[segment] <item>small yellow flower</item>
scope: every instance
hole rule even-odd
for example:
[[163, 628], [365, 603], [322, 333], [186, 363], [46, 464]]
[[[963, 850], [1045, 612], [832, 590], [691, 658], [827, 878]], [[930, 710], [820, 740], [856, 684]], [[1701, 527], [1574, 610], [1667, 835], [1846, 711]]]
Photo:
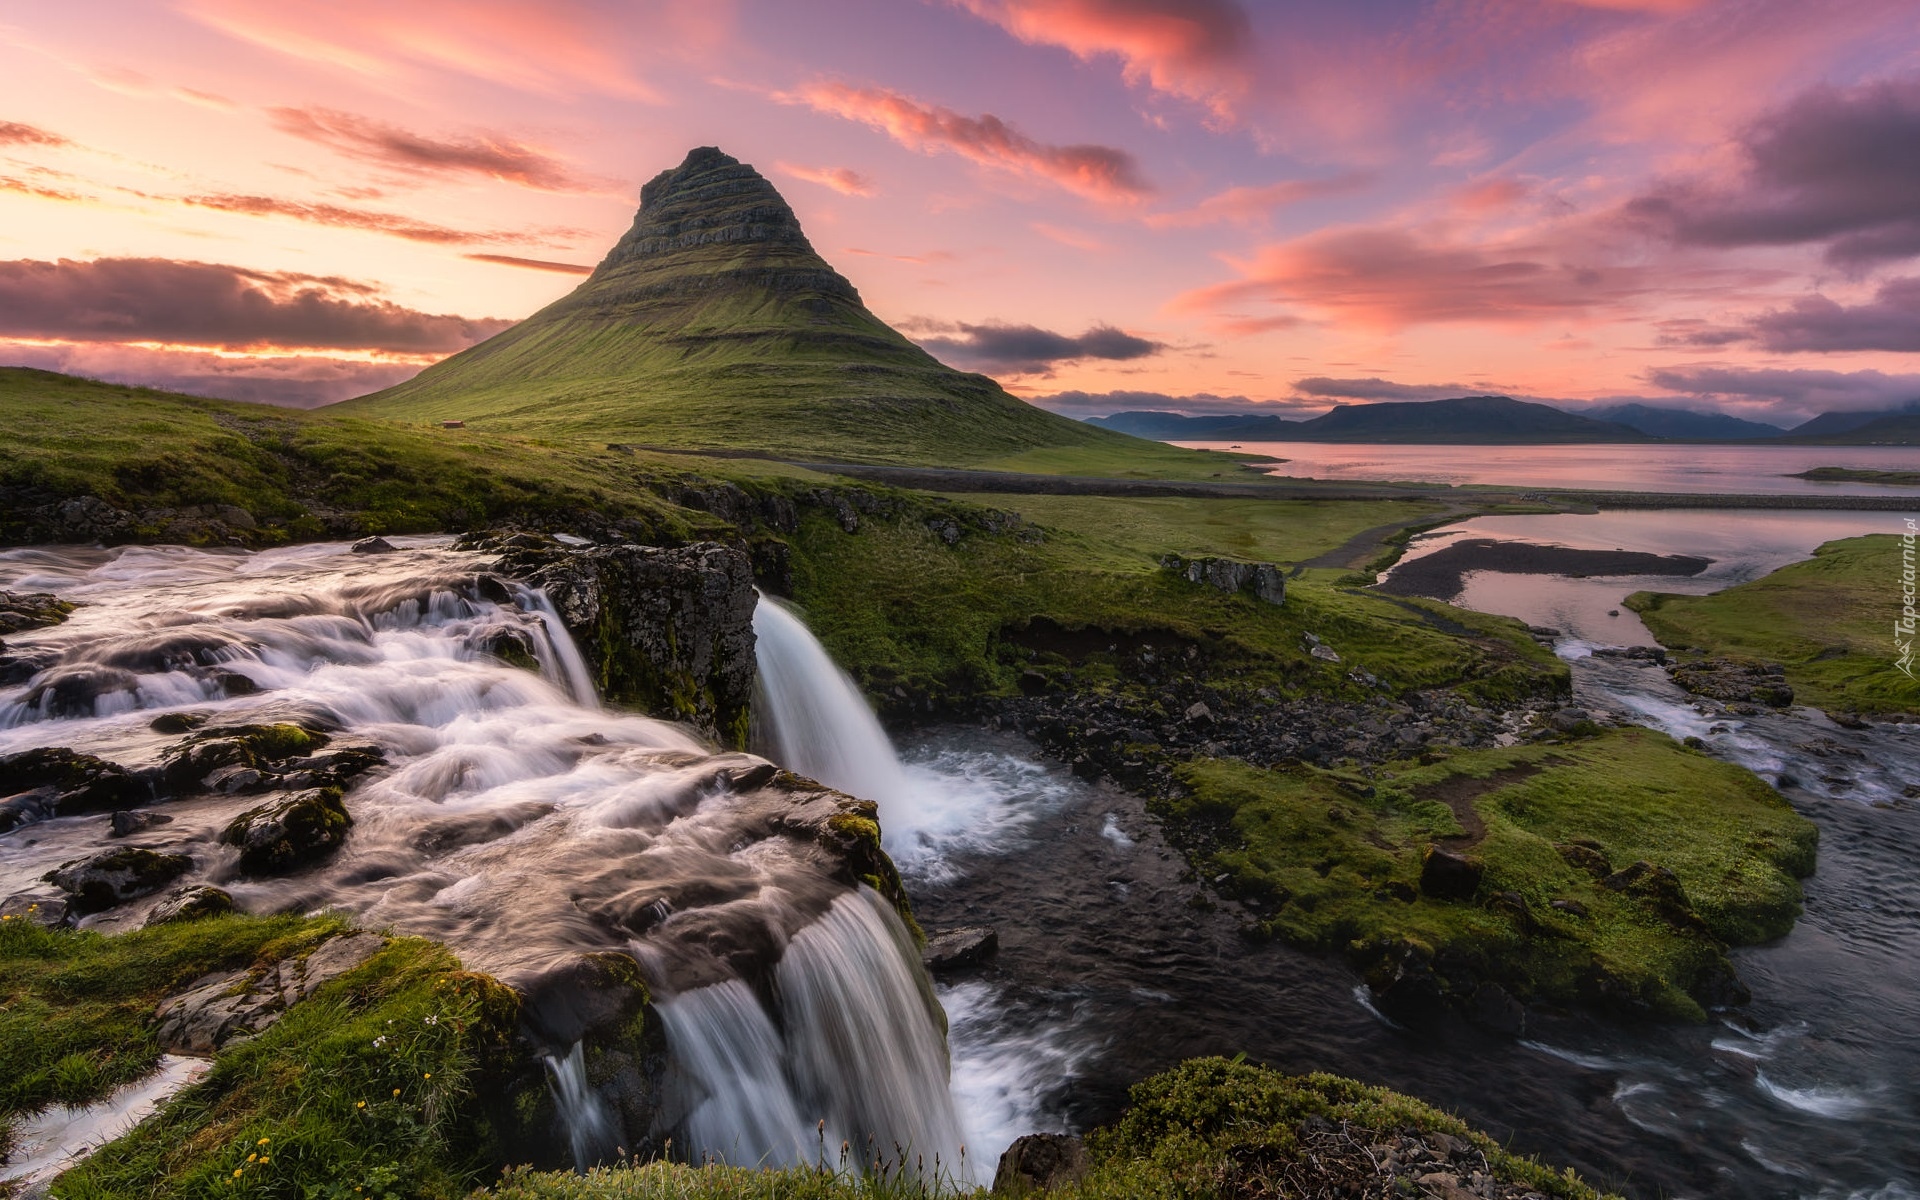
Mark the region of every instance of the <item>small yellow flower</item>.
[[243, 1172], [243, 1168], [237, 1168], [232, 1173], [234, 1178], [240, 1177]]
[[263, 1137], [258, 1140], [256, 1144], [260, 1146], [267, 1146], [270, 1142], [270, 1138], [266, 1137]]
[[425, 1073], [423, 1078], [430, 1080], [432, 1077], [431, 1073]]
[[394, 1088], [391, 1094], [395, 1097], [399, 1097], [401, 1094], [401, 1088]]
[[270, 1162], [270, 1157], [266, 1156], [262, 1156], [259, 1160], [260, 1163], [264, 1165]]
[[250, 1153], [247, 1158], [247, 1161], [250, 1163], [257, 1161], [257, 1155]]
[[364, 1109], [366, 1106], [366, 1102], [363, 1100], [357, 1102], [356, 1107], [358, 1109]]

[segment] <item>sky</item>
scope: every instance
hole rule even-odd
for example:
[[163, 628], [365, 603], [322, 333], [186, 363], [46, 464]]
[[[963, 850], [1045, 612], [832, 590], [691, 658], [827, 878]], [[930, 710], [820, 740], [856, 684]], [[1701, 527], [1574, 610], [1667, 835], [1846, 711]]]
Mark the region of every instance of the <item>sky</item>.
[[991, 373], [1016, 394], [1075, 416], [1133, 408], [1312, 415], [1336, 404], [1496, 393], [1580, 406], [1645, 400], [1790, 424], [1823, 411], [1896, 407], [1920, 398], [1920, 19], [1911, 0], [407, 0], [3, 0], [0, 20], [0, 361], [235, 398], [311, 406], [388, 386], [563, 296], [631, 224], [641, 183], [705, 144], [757, 166], [791, 202], [814, 244], [880, 316], [954, 366]]

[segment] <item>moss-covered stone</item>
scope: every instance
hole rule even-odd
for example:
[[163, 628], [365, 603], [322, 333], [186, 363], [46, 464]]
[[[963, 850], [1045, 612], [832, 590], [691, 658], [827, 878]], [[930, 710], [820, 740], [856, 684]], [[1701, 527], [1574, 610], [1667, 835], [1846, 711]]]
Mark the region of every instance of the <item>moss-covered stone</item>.
[[344, 842], [352, 823], [338, 788], [314, 788], [284, 796], [239, 814], [221, 833], [220, 842], [239, 848], [241, 870], [250, 874], [275, 874], [294, 869], [336, 851]]

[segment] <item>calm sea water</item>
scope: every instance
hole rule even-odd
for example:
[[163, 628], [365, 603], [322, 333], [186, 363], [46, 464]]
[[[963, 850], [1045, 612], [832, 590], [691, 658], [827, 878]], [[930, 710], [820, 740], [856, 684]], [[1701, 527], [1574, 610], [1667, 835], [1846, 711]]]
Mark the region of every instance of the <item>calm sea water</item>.
[[1822, 465], [1882, 470], [1920, 470], [1920, 448], [1645, 444], [1621, 445], [1361, 445], [1285, 442], [1181, 442], [1185, 446], [1217, 450], [1234, 449], [1288, 460], [1270, 472], [1282, 476], [1336, 480], [1369, 480], [1666, 492], [1872, 495], [1913, 494], [1920, 509], [1920, 488], [1810, 482], [1790, 476]]

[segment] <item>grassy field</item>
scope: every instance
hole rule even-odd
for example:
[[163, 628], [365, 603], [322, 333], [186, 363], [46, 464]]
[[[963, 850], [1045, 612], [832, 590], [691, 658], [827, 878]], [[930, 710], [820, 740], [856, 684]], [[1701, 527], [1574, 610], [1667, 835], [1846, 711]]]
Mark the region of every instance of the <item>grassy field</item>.
[[1783, 663], [1797, 702], [1833, 711], [1869, 713], [1920, 712], [1920, 683], [1898, 669], [1894, 624], [1901, 611], [1902, 542], [1895, 535], [1871, 535], [1825, 543], [1810, 560], [1788, 565], [1764, 577], [1702, 597], [1640, 591], [1625, 600], [1662, 644], [1674, 648], [1701, 647], [1709, 653]]
[[[450, 952], [429, 942], [400, 938], [361, 967], [329, 983], [256, 1038], [235, 1043], [217, 1056], [211, 1073], [152, 1118], [61, 1177], [54, 1191], [63, 1198], [147, 1200], [225, 1195], [293, 1198], [370, 1196], [459, 1197], [490, 1176], [509, 1132], [497, 1108], [503, 1091], [498, 1071], [517, 1020], [518, 999], [495, 982], [462, 972]], [[0, 1067], [10, 1082], [0, 1096], [6, 1121], [55, 1103], [81, 1104], [147, 1072], [158, 1057], [149, 1016], [159, 998], [211, 970], [257, 967], [301, 954], [342, 926], [336, 919], [229, 916], [179, 923], [117, 936], [43, 928], [24, 918], [0, 921], [0, 977], [6, 1000], [0, 1022]]]
[[[1433, 763], [1406, 762], [1369, 778], [1308, 767], [1264, 771], [1233, 761], [1195, 760], [1179, 772], [1189, 794], [1161, 807], [1175, 823], [1227, 824], [1231, 831], [1198, 870], [1231, 873], [1233, 893], [1253, 902], [1265, 933], [1305, 947], [1346, 952], [1363, 969], [1378, 969], [1411, 947], [1423, 963], [1455, 963], [1526, 1001], [1577, 1003], [1697, 1020], [1704, 1016], [1697, 994], [1731, 975], [1724, 948], [1779, 937], [1793, 925], [1802, 901], [1797, 879], [1814, 867], [1815, 828], [1749, 772], [1690, 750], [1653, 731], [1631, 727], [1586, 737], [1460, 753]], [[1482, 863], [1485, 874], [1472, 896], [1444, 900], [1421, 892], [1422, 851], [1435, 842]], [[1672, 870], [1686, 898], [1680, 909], [1642, 888], [1603, 885], [1586, 855], [1555, 849], [1572, 843], [1594, 851], [1616, 871], [1642, 861]]]
[[1821, 482], [1860, 482], [1894, 486], [1905, 486], [1920, 487], [1920, 471], [1895, 471], [1825, 466], [1798, 473], [1792, 477]]

